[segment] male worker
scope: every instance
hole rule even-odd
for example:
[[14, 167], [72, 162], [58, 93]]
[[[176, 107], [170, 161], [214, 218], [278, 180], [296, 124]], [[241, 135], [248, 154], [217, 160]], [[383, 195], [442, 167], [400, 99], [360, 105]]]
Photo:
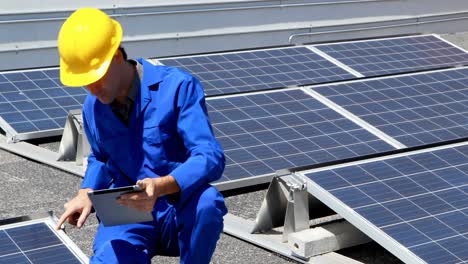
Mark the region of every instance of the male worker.
[[180, 256], [181, 263], [209, 263], [223, 227], [223, 216], [227, 212], [222, 195], [208, 183], [217, 179], [222, 175], [225, 163], [223, 151], [214, 137], [207, 115], [203, 90], [199, 82], [190, 75], [178, 69], [154, 65], [142, 59], [134, 61], [126, 59], [126, 53], [120, 46], [122, 31], [120, 24], [98, 9], [82, 8], [74, 12], [64, 23], [59, 33], [58, 44], [60, 59], [60, 78], [65, 86], [84, 86], [90, 92], [85, 101], [83, 109], [83, 120], [85, 131], [91, 146], [91, 152], [88, 158], [88, 165], [82, 185], [76, 197], [65, 204], [65, 211], [58, 222], [57, 229], [66, 221], [79, 227], [83, 226], [93, 206], [86, 193], [92, 190], [139, 184], [145, 191], [137, 194], [128, 194], [121, 197], [118, 202], [123, 205], [145, 211], [152, 211], [155, 221], [109, 227], [99, 225], [93, 246], [94, 252], [90, 263], [149, 263], [153, 256], [159, 254]]

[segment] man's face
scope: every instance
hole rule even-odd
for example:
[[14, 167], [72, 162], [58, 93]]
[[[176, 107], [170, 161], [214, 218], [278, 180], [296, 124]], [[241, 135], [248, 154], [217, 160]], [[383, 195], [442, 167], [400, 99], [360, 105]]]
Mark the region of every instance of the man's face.
[[118, 95], [120, 87], [119, 88], [120, 80], [119, 82], [118, 66], [115, 57], [114, 58], [106, 73], [102, 78], [95, 82], [86, 86], [86, 89], [99, 100], [102, 104], [108, 104], [112, 102]]

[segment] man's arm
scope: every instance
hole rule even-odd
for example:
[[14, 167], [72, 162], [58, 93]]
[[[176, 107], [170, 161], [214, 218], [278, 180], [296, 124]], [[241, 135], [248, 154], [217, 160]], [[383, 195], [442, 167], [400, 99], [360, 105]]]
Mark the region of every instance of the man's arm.
[[84, 179], [82, 183], [81, 188], [76, 196], [64, 205], [65, 211], [61, 216], [57, 224], [56, 229], [60, 229], [63, 223], [67, 220], [70, 224], [75, 225], [79, 228], [84, 224], [92, 209], [92, 204], [87, 194], [87, 192], [92, 190], [106, 188], [108, 187], [112, 179], [107, 170], [103, 158], [96, 141], [91, 133], [87, 118], [83, 111], [83, 119], [84, 129], [91, 146], [91, 151], [88, 157], [88, 164]]
[[220, 178], [224, 170], [225, 162], [224, 152], [214, 135], [209, 120], [205, 102], [204, 92], [198, 80], [187, 74], [183, 83], [178, 86], [177, 106], [178, 116], [177, 129], [178, 133], [183, 140], [185, 146], [189, 153], [189, 156], [187, 160], [170, 173], [177, 183], [181, 190], [180, 195], [180, 202], [184, 203], [186, 199], [192, 195], [192, 193], [202, 186]]
[[144, 211], [151, 211], [158, 197], [161, 196], [175, 193], [179, 193], [180, 201], [182, 204], [196, 190], [203, 185], [220, 178], [224, 169], [225, 163], [224, 154], [221, 147], [215, 138], [208, 117], [205, 102], [203, 90], [197, 79], [187, 75], [182, 83], [173, 83], [170, 87], [178, 87], [177, 102], [177, 110], [178, 115], [177, 128], [178, 133], [181, 137], [190, 155], [187, 160], [168, 175], [158, 178], [146, 178], [138, 183], [146, 192], [124, 195], [119, 200], [120, 204]]
[[86, 100], [82, 114], [84, 130], [91, 148], [90, 154], [88, 156], [87, 162], [87, 167], [84, 178], [81, 185], [82, 189], [86, 188], [90, 188], [94, 190], [104, 189], [109, 187], [113, 179], [108, 170], [106, 164], [108, 158], [100, 148], [95, 135], [96, 134], [94, 116], [86, 113], [85, 109], [90, 109], [94, 106], [87, 100]]

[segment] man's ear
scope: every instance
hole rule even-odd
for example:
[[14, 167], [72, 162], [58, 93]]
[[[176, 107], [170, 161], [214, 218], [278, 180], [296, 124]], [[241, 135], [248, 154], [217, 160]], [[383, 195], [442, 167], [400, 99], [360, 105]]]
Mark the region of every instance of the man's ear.
[[123, 55], [120, 49], [117, 49], [116, 53], [114, 54], [114, 58], [112, 58], [116, 60], [116, 62], [121, 63], [125, 61], [123, 57]]

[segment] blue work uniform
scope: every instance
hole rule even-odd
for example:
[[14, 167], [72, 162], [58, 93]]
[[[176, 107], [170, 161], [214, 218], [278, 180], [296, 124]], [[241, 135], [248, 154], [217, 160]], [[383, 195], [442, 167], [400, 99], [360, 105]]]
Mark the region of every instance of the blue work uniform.
[[91, 263], [150, 263], [152, 257], [159, 254], [176, 256], [180, 255], [181, 263], [209, 263], [223, 228], [223, 216], [227, 212], [222, 195], [209, 183], [220, 178], [224, 170], [225, 160], [222, 149], [214, 136], [208, 119], [203, 90], [198, 80], [187, 73], [175, 68], [154, 65], [142, 59], [137, 59], [143, 70], [138, 93], [128, 120], [128, 125], [118, 119], [109, 105], [102, 104], [95, 96], [87, 95], [83, 109], [84, 128], [91, 146], [86, 173], [81, 187], [97, 190], [134, 184], [140, 179], [172, 175], [182, 191], [176, 194], [159, 197], [153, 210], [154, 221], [142, 223], [107, 227], [99, 225], [93, 247], [94, 255], [91, 259]]

